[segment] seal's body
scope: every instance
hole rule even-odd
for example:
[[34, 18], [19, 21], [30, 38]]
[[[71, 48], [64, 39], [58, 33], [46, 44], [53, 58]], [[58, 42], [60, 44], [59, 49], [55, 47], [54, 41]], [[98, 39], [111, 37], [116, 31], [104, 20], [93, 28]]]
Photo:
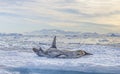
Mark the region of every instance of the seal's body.
[[33, 51], [39, 56], [43, 57], [56, 58], [77, 58], [87, 55], [93, 55], [90, 53], [85, 52], [87, 51], [81, 50], [72, 51], [66, 50], [61, 50], [57, 49], [56, 44], [56, 36], [55, 36], [51, 47], [45, 51], [43, 51], [41, 47], [40, 49], [33, 48]]

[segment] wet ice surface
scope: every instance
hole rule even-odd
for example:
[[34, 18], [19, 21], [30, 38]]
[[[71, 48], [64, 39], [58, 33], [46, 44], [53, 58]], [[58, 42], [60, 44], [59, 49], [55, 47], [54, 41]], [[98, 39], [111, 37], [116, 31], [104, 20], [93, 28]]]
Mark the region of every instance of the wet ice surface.
[[[33, 52], [32, 51], [32, 47], [36, 47], [39, 48], [40, 44], [43, 49], [49, 48], [51, 42], [52, 37], [45, 37], [47, 38], [41, 37], [29, 37], [23, 36], [25, 37], [20, 37], [16, 38], [12, 37], [1, 37], [0, 48], [0, 74], [57, 74], [95, 74], [93, 73], [98, 74], [104, 73], [109, 74], [107, 73], [115, 74], [119, 74], [120, 72], [120, 49], [118, 45], [118, 47], [114, 47], [109, 45], [104, 45], [100, 44], [100, 45], [94, 43], [97, 43], [97, 41], [93, 41], [93, 44], [79, 44], [79, 42], [83, 40], [83, 42], [84, 42], [83, 38], [82, 40], [78, 38], [69, 39], [61, 37], [58, 37], [58, 49], [77, 50], [81, 49], [91, 53], [95, 55], [86, 56], [76, 59], [63, 59], [51, 58], [39, 57]], [[92, 43], [92, 39], [88, 39], [88, 42]], [[119, 40], [113, 38], [116, 43], [117, 40], [119, 44]], [[107, 40], [111, 41], [113, 40], [109, 39]], [[98, 39], [99, 42], [99, 40], [97, 37], [96, 40]], [[101, 38], [100, 39], [101, 41]]]

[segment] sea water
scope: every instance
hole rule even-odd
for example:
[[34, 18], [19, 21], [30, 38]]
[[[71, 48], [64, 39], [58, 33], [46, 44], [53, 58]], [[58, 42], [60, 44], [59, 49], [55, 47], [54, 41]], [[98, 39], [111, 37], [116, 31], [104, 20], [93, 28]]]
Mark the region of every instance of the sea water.
[[84, 49], [89, 52], [93, 53], [94, 55], [89, 56], [85, 56], [77, 59], [62, 59], [54, 58], [38, 57], [35, 53], [31, 52], [21, 52], [16, 50], [12, 51], [10, 51], [0, 50], [0, 74], [120, 74], [120, 52], [119, 48], [112, 48], [108, 46], [96, 45], [86, 45], [84, 46], [83, 46], [79, 49]]
[[10, 71], [8, 72], [10, 72], [14, 74], [120, 74], [118, 73], [103, 73], [91, 72], [87, 72], [73, 71], [69, 71], [61, 70], [57, 70], [43, 69], [36, 69], [30, 68], [32, 69], [28, 68], [12, 68], [8, 70]]

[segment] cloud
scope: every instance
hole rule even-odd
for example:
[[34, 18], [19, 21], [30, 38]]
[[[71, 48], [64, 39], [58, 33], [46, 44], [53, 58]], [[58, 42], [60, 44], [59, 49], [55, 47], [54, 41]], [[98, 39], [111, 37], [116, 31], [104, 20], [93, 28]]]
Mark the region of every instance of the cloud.
[[[17, 20], [22, 19], [20, 20], [24, 21], [23, 23], [26, 21], [32, 24], [32, 25], [36, 24], [41, 25], [41, 23], [44, 27], [44, 24], [50, 27], [50, 26], [54, 28], [56, 27], [61, 29], [62, 28], [66, 30], [67, 29], [71, 30], [76, 29], [74, 30], [82, 31], [88, 27], [87, 30], [90, 31], [98, 31], [95, 28], [99, 28], [104, 30], [102, 31], [110, 32], [110, 28], [111, 29], [115, 32], [119, 32], [118, 31], [120, 28], [120, 7], [120, 0], [83, 0], [11, 0], [13, 1], [7, 0], [0, 0], [0, 16], [6, 17], [15, 17], [16, 19]], [[19, 21], [16, 22], [16, 24], [18, 23], [19, 25]], [[6, 23], [8, 20], [9, 19], [6, 19]], [[3, 22], [1, 21], [1, 23], [5, 23]], [[14, 20], [13, 22], [15, 22]], [[93, 28], [94, 26], [94, 29]]]

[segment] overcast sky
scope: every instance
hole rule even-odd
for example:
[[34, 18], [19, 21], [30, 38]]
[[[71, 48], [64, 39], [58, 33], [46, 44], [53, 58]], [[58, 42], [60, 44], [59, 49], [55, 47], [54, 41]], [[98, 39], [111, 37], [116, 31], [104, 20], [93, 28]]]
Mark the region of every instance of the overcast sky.
[[13, 32], [17, 32], [19, 33], [32, 31], [44, 29], [57, 29], [71, 31], [90, 32], [106, 33], [111, 32], [115, 32], [119, 33], [120, 31], [120, 0], [0, 0], [0, 32], [7, 32], [5, 33]]

